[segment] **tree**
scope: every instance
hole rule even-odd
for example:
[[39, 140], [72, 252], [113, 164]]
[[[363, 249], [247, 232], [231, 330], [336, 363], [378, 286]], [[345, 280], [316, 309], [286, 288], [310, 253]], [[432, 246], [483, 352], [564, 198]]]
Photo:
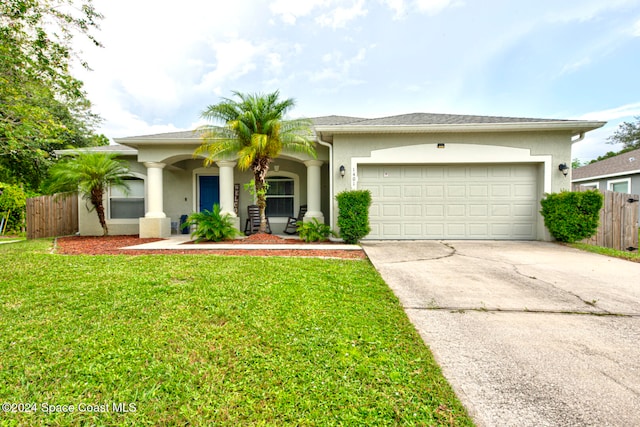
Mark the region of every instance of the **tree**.
[[224, 126], [206, 125], [200, 128], [203, 134], [203, 143], [193, 154], [205, 156], [205, 166], [223, 158], [237, 157], [238, 167], [242, 170], [252, 170], [254, 177], [254, 191], [260, 211], [261, 221], [260, 232], [266, 232], [266, 176], [271, 162], [281, 154], [282, 150], [288, 150], [310, 154], [315, 157], [315, 144], [311, 138], [312, 134], [310, 120], [305, 119], [285, 120], [284, 116], [295, 104], [294, 99], [279, 100], [279, 90], [269, 94], [245, 94], [233, 91], [236, 99], [223, 98], [220, 103], [208, 106], [201, 116], [207, 120], [222, 122]]
[[22, 184], [36, 190], [52, 162], [53, 151], [57, 149], [100, 145], [104, 143], [104, 137], [96, 137], [92, 131], [99, 118], [90, 111], [91, 104], [82, 88], [83, 83], [71, 75], [70, 66], [77, 57], [70, 46], [74, 35], [86, 36], [95, 44], [100, 45], [91, 34], [91, 30], [98, 28], [98, 22], [102, 17], [94, 8], [90, 0], [4, 0], [0, 5], [0, 179]]
[[581, 159], [577, 158], [574, 158], [572, 161], [571, 167], [572, 169], [576, 169], [581, 167], [585, 165], [579, 160]]
[[118, 187], [129, 190], [125, 177], [130, 176], [128, 166], [124, 163], [115, 159], [116, 155], [112, 153], [79, 152], [73, 157], [63, 159], [50, 168], [48, 177], [44, 187], [49, 194], [61, 192], [78, 191], [84, 199], [90, 201], [93, 210], [95, 209], [102, 227], [104, 236], [108, 235], [108, 229], [106, 221], [103, 200], [103, 195], [109, 187]]
[[607, 139], [607, 143], [612, 144], [623, 144], [624, 150], [640, 149], [640, 115], [635, 117], [636, 122], [623, 122], [614, 133]]

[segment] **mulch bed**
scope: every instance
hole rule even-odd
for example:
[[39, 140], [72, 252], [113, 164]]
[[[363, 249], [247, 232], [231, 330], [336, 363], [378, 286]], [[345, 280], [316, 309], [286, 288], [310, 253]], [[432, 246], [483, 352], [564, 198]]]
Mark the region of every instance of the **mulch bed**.
[[[210, 246], [212, 249], [184, 250], [125, 250], [120, 248], [163, 240], [159, 238], [141, 238], [137, 235], [129, 236], [108, 236], [104, 237], [74, 236], [61, 237], [56, 239], [56, 253], [68, 255], [136, 255], [159, 254], [208, 254], [246, 256], [273, 256], [306, 257], [340, 258], [353, 259], [363, 259], [367, 257], [362, 250], [351, 251], [339, 250], [291, 250], [287, 249], [267, 250], [247, 250], [243, 249], [233, 250], [215, 250], [216, 242], [204, 242], [199, 244]], [[304, 245], [303, 241], [292, 239], [284, 239], [280, 237], [266, 234], [256, 234], [243, 239], [221, 242], [227, 244], [280, 244], [285, 245], [295, 243]], [[332, 245], [331, 241], [323, 244]]]

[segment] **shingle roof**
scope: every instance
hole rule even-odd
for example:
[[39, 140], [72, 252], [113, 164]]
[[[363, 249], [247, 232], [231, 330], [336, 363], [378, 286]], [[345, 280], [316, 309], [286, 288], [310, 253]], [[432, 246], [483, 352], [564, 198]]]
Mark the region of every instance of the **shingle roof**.
[[422, 113], [414, 113], [410, 114], [398, 115], [380, 118], [368, 119], [364, 119], [348, 124], [356, 126], [374, 126], [378, 125], [382, 126], [405, 125], [427, 125], [440, 124], [444, 125], [465, 124], [489, 124], [512, 123], [558, 122], [565, 122], [568, 120], [549, 119], [508, 117], [492, 116], [464, 115], [444, 114]]
[[623, 174], [626, 172], [640, 171], [640, 149], [636, 149], [625, 153], [578, 168], [572, 171], [572, 180], [574, 181], [603, 176], [608, 176], [616, 174]]

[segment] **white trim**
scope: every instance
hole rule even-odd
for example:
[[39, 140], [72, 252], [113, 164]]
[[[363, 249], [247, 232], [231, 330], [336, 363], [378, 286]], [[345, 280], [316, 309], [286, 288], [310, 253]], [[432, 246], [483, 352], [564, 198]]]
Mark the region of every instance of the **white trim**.
[[544, 193], [551, 193], [552, 163], [553, 159], [551, 155], [531, 155], [530, 149], [487, 145], [465, 144], [449, 143], [442, 149], [437, 148], [437, 144], [425, 144], [376, 150], [372, 151], [370, 157], [351, 157], [351, 189], [357, 189], [358, 164], [420, 164], [424, 165], [435, 164], [472, 164], [483, 163], [490, 164], [513, 163], [544, 163], [544, 174], [543, 189]]
[[[107, 200], [106, 207], [106, 217], [107, 225], [112, 224], [138, 224], [140, 218], [111, 218], [111, 186], [108, 187], [102, 198]], [[146, 213], [147, 209], [148, 190], [147, 187], [147, 179], [146, 175], [139, 173], [130, 171], [128, 176], [130, 177], [139, 179], [143, 181], [144, 191], [144, 210]]]
[[594, 181], [592, 182], [578, 184], [581, 186], [586, 187], [594, 187], [599, 190], [599, 181]]
[[567, 130], [574, 132], [576, 134], [596, 129], [604, 126], [607, 122], [595, 121], [577, 121], [567, 120], [565, 121], [510, 122], [508, 123], [476, 123], [454, 124], [431, 124], [409, 125], [359, 125], [355, 124], [337, 125], [318, 125], [314, 126], [314, 131], [329, 134], [358, 134], [407, 133], [431, 133], [454, 132], [501, 132], [524, 131], [544, 131]]
[[[300, 202], [300, 179], [298, 174], [281, 170], [277, 171], [269, 170], [266, 176], [267, 181], [270, 177], [281, 176], [293, 179], [294, 183], [294, 200], [293, 211], [292, 216], [296, 216], [299, 210]], [[269, 221], [273, 223], [285, 223], [288, 221], [288, 217], [270, 217]]]
[[197, 168], [192, 171], [192, 177], [193, 203], [192, 212], [200, 212], [198, 209], [200, 202], [199, 180], [198, 177], [201, 176], [219, 176], [219, 167], [200, 167], [202, 168]]
[[628, 194], [632, 193], [631, 184], [631, 178], [625, 178], [621, 179], [613, 180], [608, 180], [607, 183], [607, 190], [612, 191], [612, 186], [613, 184], [622, 183], [627, 183], [627, 189], [626, 194]]
[[640, 174], [640, 168], [639, 170], [635, 170], [622, 172], [618, 172], [610, 174], [595, 176], [591, 176], [583, 178], [575, 179], [572, 180], [572, 182], [577, 182], [589, 180], [601, 179], [614, 177], [619, 176], [624, 176], [629, 175]]

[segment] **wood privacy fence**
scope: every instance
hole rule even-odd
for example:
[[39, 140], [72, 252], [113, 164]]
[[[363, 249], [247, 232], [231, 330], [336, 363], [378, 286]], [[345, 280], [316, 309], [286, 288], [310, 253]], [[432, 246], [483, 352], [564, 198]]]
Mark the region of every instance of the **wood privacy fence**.
[[26, 218], [27, 238], [31, 239], [75, 234], [78, 230], [78, 197], [77, 193], [67, 193], [61, 194], [31, 198], [27, 199], [26, 210]]
[[[610, 191], [601, 191], [604, 196], [603, 207], [600, 212], [599, 227], [596, 234], [592, 238], [583, 240], [582, 242], [588, 244], [620, 250], [633, 251], [638, 249], [638, 235], [639, 201], [640, 197], [638, 195], [628, 194]], [[574, 191], [585, 191], [590, 190], [590, 188], [579, 186], [574, 186]]]

